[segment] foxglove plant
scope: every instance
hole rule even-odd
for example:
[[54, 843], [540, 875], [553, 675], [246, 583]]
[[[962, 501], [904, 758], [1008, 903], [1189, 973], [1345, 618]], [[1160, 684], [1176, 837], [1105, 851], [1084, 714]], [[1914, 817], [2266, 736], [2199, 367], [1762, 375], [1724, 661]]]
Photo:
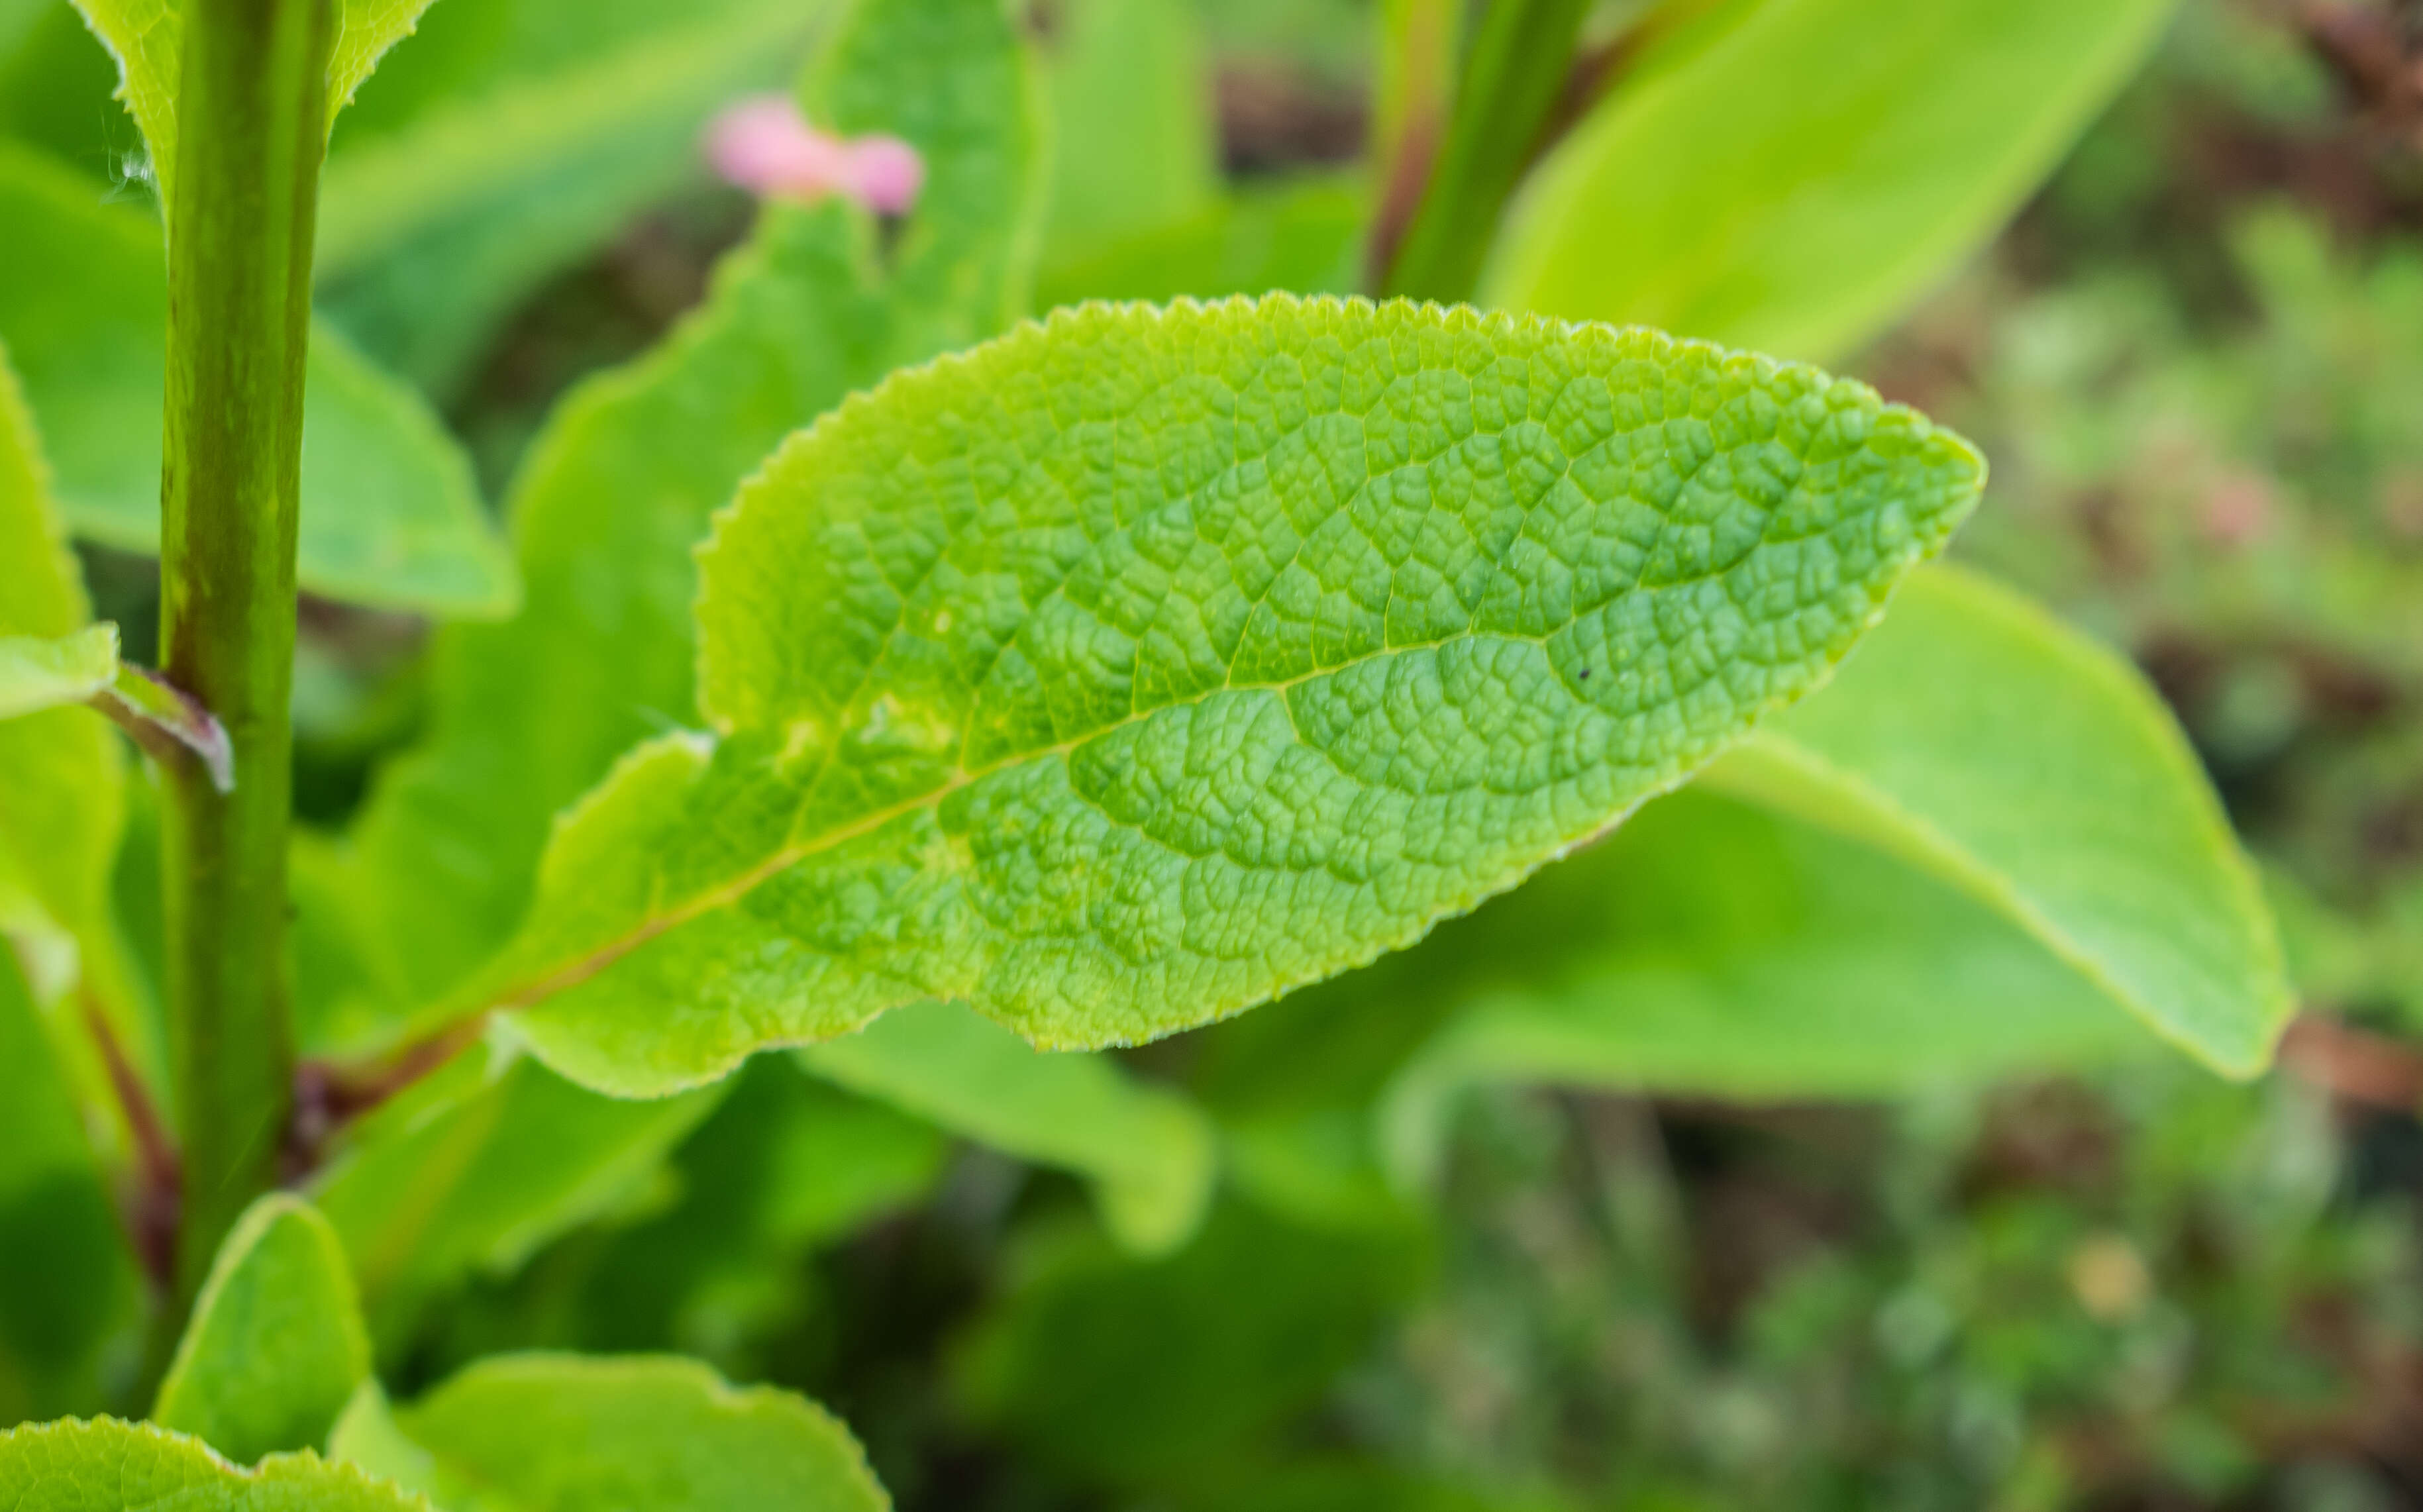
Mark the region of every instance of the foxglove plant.
[[[1924, 417], [1813, 368], [1598, 318], [1837, 351], [2003, 215], [2151, 35], [2160, 4], [1963, 0], [1766, 0], [1721, 33], [1652, 27], [1645, 60], [1535, 164], [1591, 8], [1556, 0], [1387, 7], [1374, 195], [1225, 193], [1127, 79], [1173, 6], [1077, 6], [1048, 71], [1003, 0], [851, 0], [828, 20], [800, 101], [743, 97], [707, 137], [717, 169], [768, 199], [700, 307], [654, 351], [572, 391], [532, 446], [509, 498], [510, 549], [486, 536], [467, 467], [419, 396], [312, 316], [314, 294], [434, 390], [469, 337], [383, 324], [420, 268], [474, 330], [531, 277], [521, 178], [562, 191], [567, 226], [630, 199], [627, 136], [735, 93], [797, 8], [726, 4], [684, 36], [458, 99], [393, 68], [425, 101], [324, 162], [332, 121], [428, 0], [78, 0], [116, 58], [159, 181], [160, 226], [3, 144], [0, 320], [0, 1411], [58, 1420], [0, 1434], [0, 1498], [12, 1506], [885, 1505], [851, 1436], [820, 1408], [668, 1358], [499, 1356], [400, 1406], [377, 1374], [448, 1289], [615, 1206], [766, 1058], [894, 1112], [851, 1133], [800, 1115], [879, 1188], [946, 1130], [1085, 1179], [1111, 1238], [1140, 1255], [1183, 1250], [1229, 1182], [1308, 1198], [1331, 1132], [1397, 1201], [1423, 1189], [1459, 1093], [1504, 1078], [1740, 1092], [1839, 1092], [2127, 1053], [2152, 1032], [2231, 1075], [2259, 1070], [2286, 1011], [2272, 926], [2185, 743], [2133, 671], [2018, 598], [1936, 559], [1986, 488], [1984, 460]], [[436, 615], [427, 726], [340, 835], [289, 822], [297, 589]], [[89, 618], [66, 531], [161, 553], [162, 648], [155, 680]], [[1190, 1032], [1293, 993], [1209, 1042], [1191, 1090], [1135, 1076], [1103, 1050]], [[144, 395], [166, 396], [156, 523], [135, 497]], [[1165, 296], [1028, 312], [1038, 263], [1046, 288]]]

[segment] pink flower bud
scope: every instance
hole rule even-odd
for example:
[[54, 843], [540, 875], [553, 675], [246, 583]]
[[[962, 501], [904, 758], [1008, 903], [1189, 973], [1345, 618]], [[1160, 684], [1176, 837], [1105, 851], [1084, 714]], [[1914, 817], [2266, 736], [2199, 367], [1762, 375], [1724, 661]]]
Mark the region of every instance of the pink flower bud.
[[896, 215], [911, 210], [923, 185], [923, 163], [913, 147], [896, 138], [876, 134], [846, 141], [813, 128], [786, 96], [761, 96], [739, 102], [720, 114], [706, 133], [705, 154], [716, 172], [729, 182], [761, 197], [812, 200], [838, 193], [879, 213]]

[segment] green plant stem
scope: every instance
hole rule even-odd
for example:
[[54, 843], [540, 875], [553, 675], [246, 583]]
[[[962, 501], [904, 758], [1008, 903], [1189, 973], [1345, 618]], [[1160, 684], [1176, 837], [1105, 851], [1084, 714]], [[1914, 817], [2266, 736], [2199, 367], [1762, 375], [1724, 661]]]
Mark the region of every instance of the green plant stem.
[[296, 545], [304, 378], [317, 179], [325, 150], [325, 79], [334, 29], [329, 0], [185, 0], [179, 136], [169, 215], [170, 300], [163, 508], [163, 662], [166, 677], [218, 717], [233, 747], [234, 789], [221, 794], [197, 762], [166, 763], [166, 996], [183, 1179], [170, 1324], [181, 1322], [223, 1238], [245, 1205], [276, 1184], [292, 1097], [293, 1049], [284, 956]]
[[1500, 214], [1528, 165], [1569, 77], [1590, 0], [1490, 0], [1472, 30], [1452, 108], [1412, 219], [1393, 249], [1386, 249], [1383, 292], [1450, 303], [1469, 298], [1476, 287]]

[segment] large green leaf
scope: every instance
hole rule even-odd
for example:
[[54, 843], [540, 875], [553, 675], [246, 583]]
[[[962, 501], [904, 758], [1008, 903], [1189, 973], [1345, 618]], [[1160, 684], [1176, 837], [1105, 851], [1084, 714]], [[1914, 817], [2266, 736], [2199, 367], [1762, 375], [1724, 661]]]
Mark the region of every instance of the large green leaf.
[[0, 1067], [5, 1067], [6, 1095], [0, 1097], [0, 1424], [49, 1415], [93, 1400], [99, 1359], [106, 1346], [135, 1320], [139, 1291], [135, 1266], [93, 1154], [66, 1074], [15, 962], [0, 949]]
[[622, 751], [692, 708], [694, 546], [717, 510], [781, 438], [896, 366], [976, 339], [1007, 324], [1017, 302], [1037, 151], [1028, 129], [1029, 87], [1017, 36], [995, 0], [871, 0], [853, 8], [822, 60], [815, 113], [850, 132], [895, 131], [926, 153], [926, 193], [886, 256], [875, 228], [847, 205], [769, 206], [752, 242], [721, 267], [707, 305], [647, 359], [587, 384], [559, 409], [515, 490], [513, 515], [528, 590], [523, 612], [509, 625], [450, 630], [436, 647], [434, 736], [382, 780], [356, 832], [354, 878], [331, 889], [349, 914], [332, 932], [358, 942], [360, 981], [338, 990], [376, 1005], [330, 1013], [345, 1022], [393, 1021], [455, 985], [508, 938], [529, 899], [553, 815], [606, 774]]
[[2273, 923], [2257, 883], [2186, 739], [2155, 692], [2130, 665], [2025, 600], [1972, 574], [1944, 567], [1913, 576], [1887, 623], [1823, 694], [1763, 725], [1755, 739], [1710, 770], [1718, 786], [1868, 842], [1938, 874], [2012, 919], [2164, 1038], [2231, 1076], [2260, 1071], [2294, 1007]]
[[643, 746], [558, 831], [532, 921], [463, 1006], [515, 1005], [518, 1033], [575, 1079], [627, 1094], [694, 1084], [768, 1043], [824, 1039], [921, 998], [958, 998], [1047, 1047], [1127, 1043], [1212, 1020], [1405, 945], [1621, 819], [1827, 676], [1908, 568], [1938, 548], [1975, 501], [1984, 467], [1966, 445], [1855, 383], [1659, 336], [1412, 307], [1276, 298], [1208, 307], [1087, 307], [888, 383], [792, 442], [750, 482], [702, 557], [702, 710], [717, 731]]
[[2172, 0], [1757, 0], [1734, 7], [1683, 56], [1616, 90], [1548, 157], [1513, 210], [1481, 286], [1486, 304], [1572, 318], [1641, 323], [1813, 360], [1831, 360], [1876, 334], [1933, 279], [1992, 235], [2137, 64], [2171, 9]]
[[104, 1420], [54, 1422], [0, 1432], [0, 1500], [14, 1512], [431, 1512], [424, 1498], [375, 1480], [350, 1465], [325, 1463], [311, 1454], [275, 1456], [254, 1471], [239, 1470], [197, 1440], [152, 1425]]
[[[0, 144], [0, 323], [48, 444], [60, 505], [77, 533], [128, 550], [157, 551], [167, 291], [158, 226], [136, 209], [106, 203], [76, 174], [23, 148]], [[497, 614], [512, 606], [513, 568], [487, 525], [466, 459], [423, 403], [370, 365], [323, 324], [314, 328], [308, 365], [298, 577], [306, 590], [366, 604], [457, 615]]]
[[381, 74], [340, 130], [322, 184], [317, 261], [323, 307], [383, 363], [441, 391], [460, 382], [493, 327], [541, 280], [614, 234], [641, 209], [697, 172], [699, 130], [716, 105], [789, 76], [824, 6], [791, 0], [719, 0], [677, 6], [592, 0], [485, 0], [433, 10], [416, 42]]
[[353, 1281], [334, 1230], [307, 1202], [275, 1193], [249, 1208], [220, 1249], [158, 1394], [150, 1419], [165, 1427], [194, 1435], [236, 1463], [252, 1464], [270, 1454], [323, 1446], [356, 1388], [370, 1376], [371, 1349]]
[[82, 703], [112, 687], [119, 673], [119, 635], [114, 625], [98, 624], [63, 637], [0, 636], [0, 720], [55, 708]]
[[2094, 986], [1987, 906], [1859, 843], [1694, 791], [1655, 804], [1602, 845], [1548, 872], [1528, 889], [1443, 930], [1384, 975], [1344, 984], [1354, 1000], [1326, 1011], [1444, 1025], [1400, 1073], [1386, 1100], [1386, 1158], [1399, 1181], [1417, 1185], [1433, 1172], [1456, 1096], [1474, 1084], [1516, 1081], [1747, 1097], [1888, 1095], [1968, 1078], [2098, 1063], [2146, 1052], [2153, 1042]]
[[492, 1073], [477, 1054], [466, 1057], [367, 1119], [313, 1198], [340, 1236], [367, 1304], [376, 1341], [384, 1351], [402, 1343], [425, 1305], [476, 1274], [510, 1272], [547, 1239], [613, 1210], [657, 1173], [670, 1151], [716, 1106], [714, 1090], [647, 1103], [612, 1100], [584, 1092], [524, 1061]]
[[[182, 62], [182, 0], [75, 0], [78, 9], [119, 63], [119, 94], [141, 129], [150, 152], [161, 204], [167, 205], [178, 136], [178, 97]], [[326, 111], [330, 124], [388, 48], [409, 33], [433, 0], [334, 0], [337, 30], [328, 70]]]
[[934, 1003], [885, 1016], [861, 1032], [799, 1052], [809, 1069], [845, 1087], [928, 1119], [942, 1128], [1021, 1158], [1071, 1171], [1093, 1181], [1104, 1225], [1122, 1244], [1142, 1252], [1161, 1252], [1185, 1241], [1201, 1220], [1214, 1175], [1213, 1134], [1207, 1121], [1182, 1096], [1132, 1079], [1105, 1056], [1039, 1052], [1009, 1031], [954, 1004]]
[[734, 1389], [696, 1362], [671, 1358], [595, 1358], [535, 1354], [482, 1361], [409, 1407], [392, 1408], [367, 1391], [339, 1430], [331, 1451], [458, 1512], [580, 1512], [608, 1507], [636, 1512], [883, 1512], [891, 1505], [846, 1426], [810, 1401], [770, 1388]]

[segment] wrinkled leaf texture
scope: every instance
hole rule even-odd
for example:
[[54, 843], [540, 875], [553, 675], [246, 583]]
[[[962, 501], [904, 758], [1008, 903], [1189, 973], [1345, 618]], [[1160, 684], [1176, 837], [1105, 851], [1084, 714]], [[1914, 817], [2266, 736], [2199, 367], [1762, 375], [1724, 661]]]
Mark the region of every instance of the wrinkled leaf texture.
[[557, 831], [538, 907], [514, 949], [464, 1000], [522, 1007], [514, 1028], [551, 1065], [602, 1090], [644, 1095], [710, 1079], [766, 1044], [827, 1038], [922, 998], [959, 998], [1046, 1047], [1122, 1044], [1205, 1022], [1402, 946], [1611, 825], [1817, 684], [1875, 619], [1903, 572], [1938, 549], [1976, 499], [1984, 466], [1967, 446], [1856, 384], [1652, 333], [1286, 296], [1206, 307], [1088, 307], [888, 382], [794, 440], [750, 482], [701, 557], [702, 708], [714, 735], [675, 734], [641, 748]]

